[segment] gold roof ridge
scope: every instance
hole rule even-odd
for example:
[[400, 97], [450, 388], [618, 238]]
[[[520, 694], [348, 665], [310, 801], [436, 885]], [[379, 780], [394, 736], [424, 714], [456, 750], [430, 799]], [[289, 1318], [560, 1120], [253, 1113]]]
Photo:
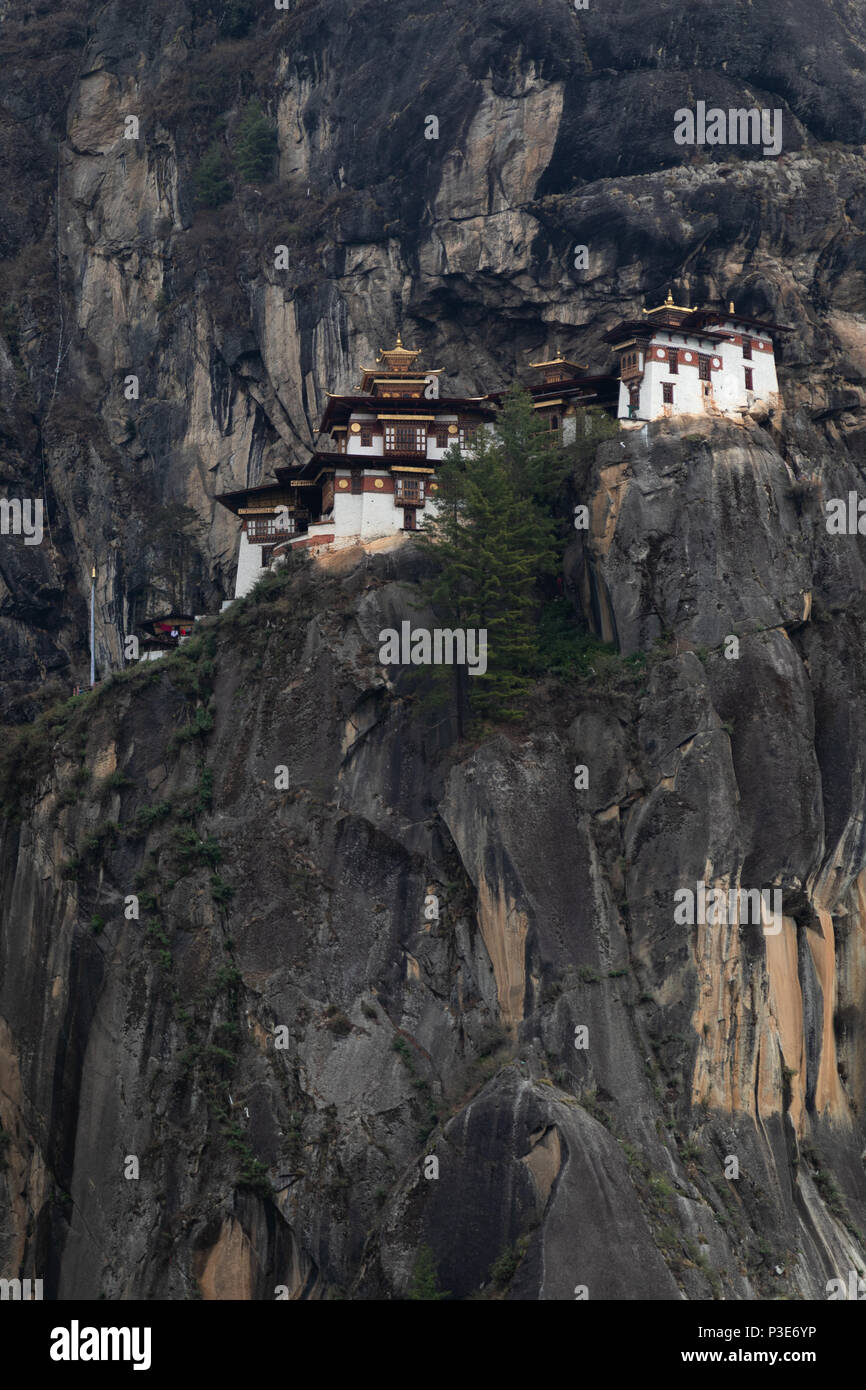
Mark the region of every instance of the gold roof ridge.
[[692, 306], [681, 306], [674, 303], [670, 287], [665, 302], [653, 309], [648, 310], [645, 308], [641, 311], [645, 315], [653, 314], [658, 312], [674, 310], [689, 313], [693, 312]]
[[528, 365], [531, 369], [563, 364], [575, 366], [582, 370], [587, 368], [589, 364], [581, 364], [576, 362], [571, 359], [566, 359], [558, 349], [556, 357], [549, 361], [539, 362], [533, 362]]

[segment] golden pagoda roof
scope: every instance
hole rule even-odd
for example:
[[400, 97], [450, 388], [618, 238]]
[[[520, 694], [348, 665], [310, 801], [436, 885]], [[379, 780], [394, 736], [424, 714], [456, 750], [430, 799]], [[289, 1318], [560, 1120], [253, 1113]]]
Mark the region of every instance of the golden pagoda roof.
[[672, 310], [688, 313], [694, 312], [691, 307], [676, 305], [674, 302], [670, 288], [669, 288], [666, 300], [664, 303], [651, 310], [643, 309], [642, 314], [647, 315], [663, 312], [668, 312]]
[[[398, 335], [395, 347], [391, 349], [380, 349], [377, 357], [387, 364], [387, 370], [391, 372], [405, 372], [421, 354], [421, 349], [414, 350], [405, 348], [402, 343], [402, 338]], [[366, 372], [371, 372], [375, 370], [382, 370], [381, 366], [374, 368], [362, 368]]]
[[585, 370], [589, 364], [579, 364], [569, 359], [565, 359], [560, 350], [555, 358], [549, 361], [539, 362], [534, 362], [529, 364], [530, 368], [546, 368], [561, 365], [566, 365], [577, 368], [579, 370]]

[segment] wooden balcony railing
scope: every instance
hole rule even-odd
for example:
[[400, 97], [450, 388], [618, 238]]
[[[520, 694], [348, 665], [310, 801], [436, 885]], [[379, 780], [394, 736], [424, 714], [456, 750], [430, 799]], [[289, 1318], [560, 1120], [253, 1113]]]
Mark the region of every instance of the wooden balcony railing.
[[267, 544], [276, 543], [290, 536], [303, 532], [306, 528], [307, 512], [285, 515], [252, 517], [247, 519], [247, 537], [250, 544]]
[[395, 482], [395, 506], [423, 506], [425, 502], [425, 480], [403, 479], [397, 478]]
[[427, 428], [420, 428], [413, 425], [385, 425], [383, 440], [384, 455], [425, 458], [427, 454]]

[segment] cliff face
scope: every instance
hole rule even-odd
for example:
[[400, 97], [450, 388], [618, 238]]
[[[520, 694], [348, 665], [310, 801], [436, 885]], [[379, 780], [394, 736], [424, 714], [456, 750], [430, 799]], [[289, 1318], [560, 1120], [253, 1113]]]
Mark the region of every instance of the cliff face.
[[[306, 456], [326, 390], [342, 390], [398, 330], [468, 394], [502, 385], [547, 345], [603, 368], [605, 329], [671, 282], [793, 327], [782, 354], [783, 413], [738, 424], [690, 419], [622, 433], [573, 482], [592, 519], [567, 556], [566, 584], [590, 623], [622, 652], [567, 686], [543, 684], [526, 729], [467, 746], [417, 681], [377, 665], [378, 631], [416, 613], [420, 558], [410, 545], [325, 560], [222, 619], [185, 658], [136, 673], [35, 728], [8, 767], [0, 914], [0, 1178], [12, 1215], [0, 1239], [0, 1273], [44, 1276], [50, 1297], [169, 1297], [400, 1297], [421, 1244], [431, 1246], [444, 1289], [471, 1296], [506, 1247], [515, 1253], [499, 1282], [511, 1298], [687, 1298], [823, 1297], [827, 1278], [864, 1268], [864, 912], [863, 543], [826, 533], [824, 503], [862, 487], [866, 350], [862, 78], [866, 21], [847, 4], [794, 4], [762, 17], [750, 6], [660, 5], [477, 4], [469, 14], [434, 0], [419, 16], [335, 1], [261, 14], [244, 5], [71, 8], [5, 17], [8, 84], [0, 134], [13, 173], [2, 222], [2, 476], [14, 496], [46, 496], [50, 533], [38, 548], [0, 537], [2, 717], [22, 722], [84, 671], [87, 577], [96, 562], [98, 658], [103, 671], [122, 667], [123, 636], [154, 607], [215, 612], [233, 574], [236, 523], [212, 495], [265, 478], [274, 463]], [[279, 135], [274, 182], [245, 185], [219, 210], [194, 209], [193, 176], [214, 139], [232, 138], [250, 96], [259, 98]], [[697, 101], [783, 110], [786, 152], [777, 160], [675, 146], [672, 112]], [[781, 892], [781, 929], [675, 922], [674, 893], [700, 884]], [[573, 270], [575, 245], [589, 247], [590, 270]], [[289, 246], [289, 271], [274, 270], [274, 246]]]
[[[353, 550], [299, 570], [207, 628], [186, 653], [114, 682], [37, 733], [18, 763], [20, 822], [4, 834], [0, 1009], [4, 1022], [0, 1118], [8, 1138], [4, 1179], [14, 1216], [2, 1246], [3, 1266], [42, 1274], [59, 1297], [242, 1297], [401, 1296], [421, 1244], [432, 1247], [443, 1286], [463, 1298], [481, 1289], [504, 1248], [514, 1251], [510, 1298], [568, 1298], [583, 1284], [592, 1298], [823, 1297], [827, 1279], [862, 1265], [864, 1050], [860, 1028], [866, 955], [859, 735], [850, 718], [852, 667], [843, 657], [858, 617], [751, 623], [723, 610], [723, 586], [710, 589], [742, 645], [736, 661], [719, 645], [658, 645], [646, 666], [607, 656], [584, 680], [540, 690], [529, 728], [472, 745], [458, 744], [447, 711], [429, 709], [415, 671], [385, 673], [376, 660], [380, 630], [418, 616], [420, 557], [401, 541], [373, 554]], [[597, 583], [618, 547], [636, 553], [645, 532], [629, 530], [630, 498], [655, 456], [658, 476], [722, 495], [752, 478], [760, 455], [772, 505], [784, 515], [790, 483], [770, 438], [754, 426], [732, 427], [721, 456], [667, 426], [604, 446], [595, 467]], [[674, 892], [699, 883], [780, 888], [783, 913], [770, 935], [759, 925], [677, 925]], [[759, 513], [733, 527], [759, 576], [771, 566]], [[610, 537], [608, 449], [624, 495]], [[649, 621], [650, 576], [642, 559], [633, 573]], [[684, 565], [691, 538], [680, 528], [669, 561]], [[791, 526], [790, 545], [809, 549], [808, 525]], [[589, 790], [575, 791], [573, 769], [589, 767]]]
[[[288, 12], [242, 4], [149, 6], [147, 14], [75, 2], [56, 15], [25, 7], [5, 17], [2, 55], [9, 75], [0, 136], [11, 179], [1, 224], [4, 481], [48, 502], [47, 546], [3, 548], [0, 623], [10, 659], [2, 699], [11, 718], [30, 717], [49, 677], [68, 685], [83, 669], [82, 628], [92, 562], [98, 566], [98, 659], [105, 670], [121, 665], [122, 636], [157, 606], [212, 612], [231, 581], [236, 523], [212, 501], [214, 493], [260, 480], [276, 461], [306, 456], [328, 390], [347, 390], [378, 348], [402, 328], [463, 392], [501, 387], [555, 340], [579, 360], [605, 367], [604, 330], [648, 295], [687, 278], [694, 301], [735, 293], [739, 308], [797, 326], [786, 351], [786, 456], [819, 467], [826, 458], [860, 460], [864, 370], [862, 236], [864, 168], [861, 103], [866, 21], [856, 8], [829, 0], [759, 14], [742, 0], [709, 17], [699, 0], [678, 7], [675, 23], [662, 0], [636, 7], [619, 0], [578, 12], [562, 2], [477, 4], [468, 15], [439, 0], [410, 15], [385, 4], [298, 3]], [[785, 154], [769, 161], [759, 151], [675, 145], [673, 112], [696, 101], [782, 111]], [[242, 114], [257, 97], [279, 137], [273, 182], [245, 185], [235, 173], [232, 202], [195, 209], [195, 177], [214, 142], [230, 164]], [[589, 270], [574, 270], [576, 245], [589, 248]], [[274, 269], [274, 247], [288, 247], [289, 269]]]

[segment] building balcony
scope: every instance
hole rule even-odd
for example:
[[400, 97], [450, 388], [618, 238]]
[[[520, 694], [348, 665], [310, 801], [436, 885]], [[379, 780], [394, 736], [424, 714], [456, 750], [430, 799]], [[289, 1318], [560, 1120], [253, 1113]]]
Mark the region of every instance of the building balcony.
[[389, 460], [396, 459], [427, 459], [427, 446], [426, 441], [423, 445], [399, 444], [385, 446], [382, 457]]
[[417, 425], [406, 423], [389, 423], [384, 426], [383, 437], [383, 457], [390, 459], [397, 458], [419, 459], [427, 457], [428, 437], [426, 425]]
[[309, 515], [307, 511], [299, 511], [288, 515], [256, 517], [247, 519], [246, 533], [249, 544], [272, 544], [288, 537], [305, 531]]
[[426, 493], [425, 480], [412, 480], [396, 479], [395, 484], [394, 501], [396, 506], [424, 506]]

